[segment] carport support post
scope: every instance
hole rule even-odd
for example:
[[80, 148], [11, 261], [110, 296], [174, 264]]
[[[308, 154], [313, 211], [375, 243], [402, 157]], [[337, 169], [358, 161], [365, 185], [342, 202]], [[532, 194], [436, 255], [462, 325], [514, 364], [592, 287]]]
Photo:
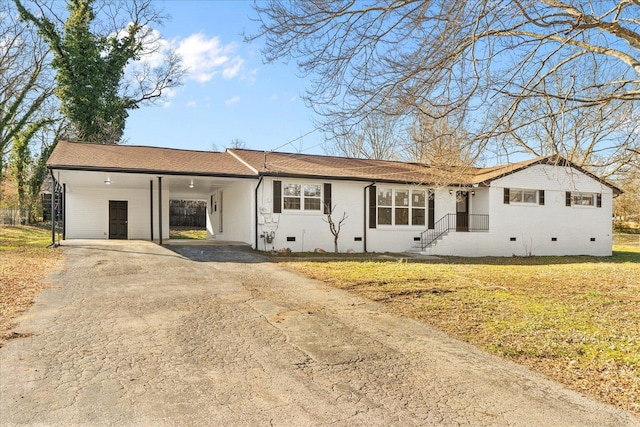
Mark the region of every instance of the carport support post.
[[162, 215], [162, 177], [158, 177], [158, 196], [159, 218], [159, 245], [163, 245], [163, 237], [162, 230], [163, 226]]
[[154, 227], [153, 220], [153, 180], [150, 180], [150, 240], [153, 241], [154, 239], [154, 234], [153, 225]]
[[53, 172], [51, 172], [51, 179], [52, 177], [51, 184], [51, 225], [52, 245], [55, 245], [55, 197], [56, 183], [55, 178], [53, 174]]
[[62, 190], [61, 214], [62, 218], [61, 217], [62, 225], [62, 239], [66, 241], [66, 183], [63, 183]]

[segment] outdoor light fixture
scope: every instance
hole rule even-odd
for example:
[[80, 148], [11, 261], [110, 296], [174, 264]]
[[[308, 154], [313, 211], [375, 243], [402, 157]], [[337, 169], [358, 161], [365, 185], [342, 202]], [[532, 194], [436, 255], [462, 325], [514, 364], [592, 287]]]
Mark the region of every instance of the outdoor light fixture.
[[471, 192], [472, 197], [473, 196], [475, 196], [475, 192], [473, 189]]
[[450, 189], [449, 191], [449, 195], [453, 195], [453, 190]]
[[194, 188], [194, 185], [193, 180], [191, 180], [188, 186], [190, 189]]
[[111, 183], [110, 177], [106, 177], [108, 178], [104, 181], [105, 185], [110, 185]]

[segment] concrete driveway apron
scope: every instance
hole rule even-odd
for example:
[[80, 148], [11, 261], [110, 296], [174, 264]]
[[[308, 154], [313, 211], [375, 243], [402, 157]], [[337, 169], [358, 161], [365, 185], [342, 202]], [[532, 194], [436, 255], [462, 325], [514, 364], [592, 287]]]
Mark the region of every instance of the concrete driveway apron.
[[49, 278], [53, 286], [39, 296], [34, 307], [22, 318], [18, 331], [32, 336], [11, 340], [0, 351], [0, 421], [2, 425], [277, 426], [413, 426], [502, 426], [610, 426], [639, 425], [637, 417], [565, 389], [520, 366], [495, 358], [438, 332], [423, 323], [398, 316], [382, 306], [285, 270], [242, 247], [178, 246], [172, 250], [146, 242], [78, 241], [65, 243], [66, 267]]

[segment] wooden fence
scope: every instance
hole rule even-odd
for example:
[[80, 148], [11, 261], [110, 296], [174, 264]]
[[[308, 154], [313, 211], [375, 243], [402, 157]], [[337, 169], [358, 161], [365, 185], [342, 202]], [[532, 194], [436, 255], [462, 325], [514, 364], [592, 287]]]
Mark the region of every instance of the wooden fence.
[[206, 228], [206, 214], [207, 208], [206, 201], [196, 201], [174, 200], [170, 200], [170, 227], [181, 227]]

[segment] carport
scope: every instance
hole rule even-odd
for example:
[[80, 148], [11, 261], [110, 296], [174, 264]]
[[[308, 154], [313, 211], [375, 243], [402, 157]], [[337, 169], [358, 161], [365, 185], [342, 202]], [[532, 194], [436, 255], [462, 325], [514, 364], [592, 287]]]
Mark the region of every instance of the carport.
[[175, 199], [207, 201], [207, 238], [252, 242], [252, 189], [257, 181], [251, 170], [227, 153], [200, 152], [132, 146], [107, 146], [95, 144], [83, 144], [60, 141], [48, 163], [52, 178], [54, 191], [59, 195], [54, 208], [59, 213], [56, 217], [62, 227], [62, 239], [132, 239], [156, 241], [162, 244], [169, 236], [169, 200]]

